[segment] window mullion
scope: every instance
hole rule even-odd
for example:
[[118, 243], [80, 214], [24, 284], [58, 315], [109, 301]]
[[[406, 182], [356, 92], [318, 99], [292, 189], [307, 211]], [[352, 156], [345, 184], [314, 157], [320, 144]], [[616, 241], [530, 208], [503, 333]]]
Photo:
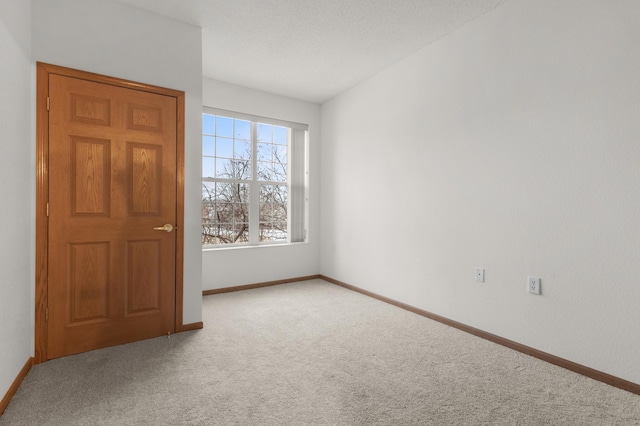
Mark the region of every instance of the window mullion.
[[287, 198], [287, 241], [291, 243], [292, 229], [292, 218], [294, 217], [292, 214], [292, 180], [293, 172], [292, 174], [293, 154], [294, 150], [292, 140], [292, 131], [289, 127], [287, 130], [287, 180], [286, 185], [288, 197]]
[[249, 216], [250, 221], [249, 226], [249, 238], [250, 244], [254, 245], [259, 242], [259, 185], [257, 181], [257, 126], [256, 122], [251, 122], [251, 174]]

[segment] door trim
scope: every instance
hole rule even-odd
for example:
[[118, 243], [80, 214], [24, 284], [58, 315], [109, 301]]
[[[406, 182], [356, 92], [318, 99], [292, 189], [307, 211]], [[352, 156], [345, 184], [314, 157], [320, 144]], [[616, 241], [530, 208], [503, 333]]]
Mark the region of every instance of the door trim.
[[176, 191], [177, 195], [176, 216], [177, 227], [176, 234], [175, 316], [174, 323], [176, 332], [194, 329], [193, 325], [183, 325], [183, 318], [184, 218], [184, 156], [185, 112], [185, 96], [184, 92], [93, 73], [76, 70], [59, 66], [38, 62], [37, 67], [36, 98], [36, 221], [35, 322], [35, 346], [34, 363], [40, 363], [47, 360], [47, 322], [48, 238], [48, 220], [47, 213], [49, 174], [48, 168], [49, 128], [48, 100], [49, 90], [49, 75], [53, 74], [173, 97], [177, 101], [176, 152]]

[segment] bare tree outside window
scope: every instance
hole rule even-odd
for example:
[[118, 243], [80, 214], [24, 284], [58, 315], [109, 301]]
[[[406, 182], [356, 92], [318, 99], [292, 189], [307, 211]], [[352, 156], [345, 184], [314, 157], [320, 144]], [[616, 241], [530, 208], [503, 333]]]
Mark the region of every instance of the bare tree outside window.
[[[203, 170], [202, 193], [202, 245], [244, 244], [251, 242], [252, 231], [257, 233], [257, 242], [288, 241], [288, 208], [289, 202], [288, 185], [288, 128], [279, 126], [207, 114], [203, 114]], [[255, 214], [258, 220], [252, 220], [252, 191], [257, 191]]]
[[203, 197], [202, 204], [202, 244], [218, 244], [241, 243], [249, 241], [249, 193], [250, 189], [248, 184], [239, 182], [249, 168], [249, 160], [239, 160], [231, 162], [225, 173], [231, 181], [202, 182], [202, 193]]
[[259, 241], [278, 241], [287, 240], [287, 211], [288, 201], [287, 178], [287, 128], [257, 123], [257, 165], [257, 179], [261, 182], [260, 186], [259, 227]]

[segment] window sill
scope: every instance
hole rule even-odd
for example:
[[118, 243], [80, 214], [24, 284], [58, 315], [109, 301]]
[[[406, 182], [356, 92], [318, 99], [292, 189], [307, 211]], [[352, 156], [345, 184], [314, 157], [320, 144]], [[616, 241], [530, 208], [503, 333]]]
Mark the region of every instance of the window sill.
[[289, 243], [291, 242], [281, 243], [267, 243], [255, 245], [246, 245], [224, 246], [206, 246], [202, 247], [202, 252], [209, 252], [229, 250], [237, 250], [256, 249], [293, 246], [304, 245], [308, 244], [308, 240], [304, 242], [297, 242]]

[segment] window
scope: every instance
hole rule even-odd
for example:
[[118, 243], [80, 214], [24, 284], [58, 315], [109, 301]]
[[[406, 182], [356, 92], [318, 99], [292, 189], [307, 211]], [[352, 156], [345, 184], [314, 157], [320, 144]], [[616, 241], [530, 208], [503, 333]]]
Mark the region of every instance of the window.
[[214, 109], [205, 108], [202, 118], [203, 125], [202, 140], [203, 161], [202, 166], [202, 245], [209, 247], [225, 247], [241, 245], [255, 245], [306, 241], [306, 167], [305, 148], [308, 128], [303, 125]]

